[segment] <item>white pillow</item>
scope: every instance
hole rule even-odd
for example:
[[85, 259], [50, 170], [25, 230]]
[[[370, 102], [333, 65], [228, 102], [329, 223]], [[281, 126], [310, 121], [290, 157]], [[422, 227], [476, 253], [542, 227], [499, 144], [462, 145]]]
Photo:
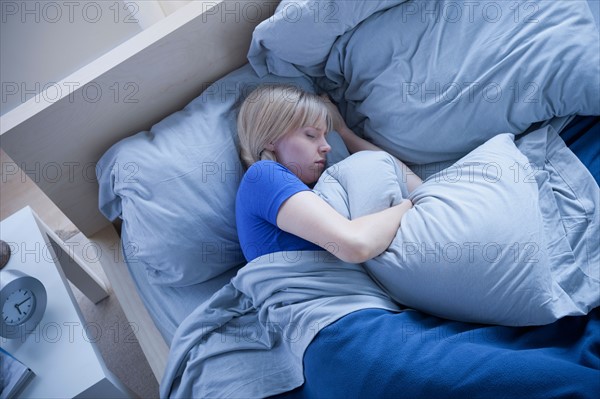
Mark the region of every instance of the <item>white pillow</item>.
[[[583, 315], [600, 304], [599, 252], [594, 242], [598, 232], [598, 186], [572, 188], [553, 168], [543, 166], [546, 159], [550, 162], [576, 161], [574, 154], [554, 150], [560, 138], [546, 128], [532, 133], [520, 141], [528, 156], [516, 147], [513, 134], [502, 134], [490, 139], [448, 168], [431, 176], [409, 196], [415, 206], [404, 215], [396, 237], [384, 253], [365, 263], [365, 267], [376, 281], [400, 304], [441, 317], [468, 322], [487, 323], [513, 326], [546, 324], [568, 315]], [[406, 198], [403, 173], [391, 157], [383, 152], [365, 152], [355, 154], [326, 171], [314, 189], [335, 208], [347, 217], [356, 218], [388, 207]], [[569, 225], [575, 216], [582, 218], [585, 223], [579, 224], [577, 236], [571, 236], [561, 227]], [[584, 166], [573, 164], [568, 172], [586, 177], [593, 186], [593, 179]], [[574, 202], [586, 203], [586, 209], [577, 206], [566, 213], [561, 208], [575, 206]]]

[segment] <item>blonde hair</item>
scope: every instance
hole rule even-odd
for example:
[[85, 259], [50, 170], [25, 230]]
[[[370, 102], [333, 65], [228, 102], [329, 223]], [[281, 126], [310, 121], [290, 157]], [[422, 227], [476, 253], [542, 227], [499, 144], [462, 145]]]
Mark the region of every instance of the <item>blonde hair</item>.
[[306, 126], [317, 126], [321, 123], [325, 122], [327, 131], [331, 131], [331, 122], [326, 105], [322, 98], [317, 95], [306, 92], [294, 86], [286, 85], [262, 85], [249, 94], [241, 106], [237, 120], [237, 125], [240, 148], [240, 157], [246, 168], [260, 160], [270, 160], [277, 161], [275, 154], [264, 147], [291, 131]]

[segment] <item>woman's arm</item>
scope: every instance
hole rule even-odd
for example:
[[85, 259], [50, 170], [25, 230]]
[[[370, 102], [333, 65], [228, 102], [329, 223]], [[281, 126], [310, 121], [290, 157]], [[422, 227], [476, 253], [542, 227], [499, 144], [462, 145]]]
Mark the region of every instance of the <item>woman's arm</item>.
[[400, 204], [376, 213], [349, 220], [342, 216], [324, 200], [311, 191], [303, 191], [293, 195], [282, 204], [277, 215], [277, 226], [284, 231], [293, 234], [324, 248], [340, 259], [352, 263], [361, 263], [380, 254], [388, 248], [397, 233], [402, 217], [412, 206], [411, 200], [405, 200]]
[[[340, 134], [350, 153], [353, 153], [366, 150], [377, 151], [385, 151], [368, 141], [356, 135], [352, 130], [348, 128], [337, 107], [330, 101], [328, 97], [323, 96], [327, 105], [334, 129]], [[392, 155], [400, 166], [406, 178], [407, 187], [409, 194], [418, 186], [422, 184], [421, 178], [414, 173], [409, 167], [397, 158]]]

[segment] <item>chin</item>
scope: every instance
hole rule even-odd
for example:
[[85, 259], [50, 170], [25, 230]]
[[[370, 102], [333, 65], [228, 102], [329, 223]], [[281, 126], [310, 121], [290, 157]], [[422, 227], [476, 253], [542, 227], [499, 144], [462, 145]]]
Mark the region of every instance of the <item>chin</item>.
[[315, 177], [309, 178], [304, 181], [305, 184], [310, 185], [314, 185], [319, 179], [321, 174], [320, 173]]

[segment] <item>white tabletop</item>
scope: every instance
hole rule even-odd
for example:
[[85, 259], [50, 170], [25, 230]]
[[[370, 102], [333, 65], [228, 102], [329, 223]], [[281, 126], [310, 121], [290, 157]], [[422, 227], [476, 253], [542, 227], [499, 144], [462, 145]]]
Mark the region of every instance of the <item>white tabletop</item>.
[[[98, 389], [106, 386], [107, 380], [124, 388], [106, 368], [96, 346], [93, 342], [99, 338], [99, 334], [110, 334], [112, 331], [102, 331], [99, 325], [85, 323], [62, 271], [53, 262], [54, 253], [40, 231], [30, 208], [26, 207], [1, 222], [0, 238], [11, 245], [12, 256], [4, 269], [17, 269], [39, 279], [45, 286], [47, 293], [47, 308], [41, 321], [32, 333], [23, 338], [9, 339], [0, 337], [0, 346], [34, 371], [36, 375], [22, 392], [21, 397], [49, 398], [83, 396], [92, 396], [101, 393]], [[104, 397], [121, 397], [126, 395], [110, 388]]]

